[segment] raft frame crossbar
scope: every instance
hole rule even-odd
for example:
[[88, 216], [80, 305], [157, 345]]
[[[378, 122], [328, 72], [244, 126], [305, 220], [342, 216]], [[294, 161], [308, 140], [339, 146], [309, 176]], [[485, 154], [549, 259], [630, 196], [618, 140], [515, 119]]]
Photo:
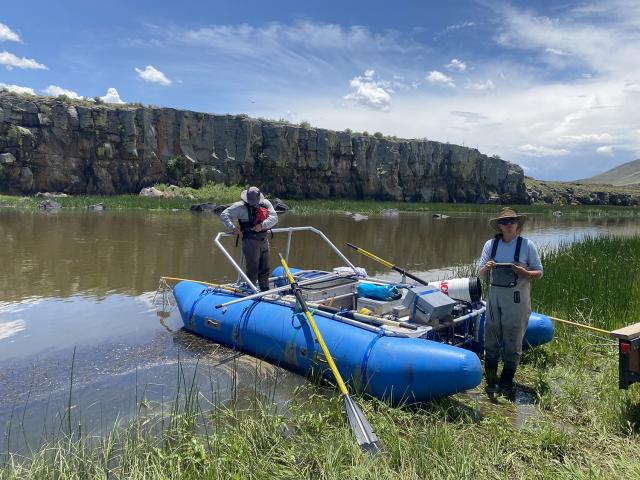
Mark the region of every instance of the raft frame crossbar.
[[[285, 253], [285, 260], [288, 261], [290, 251], [292, 234], [295, 232], [301, 232], [306, 231], [314, 233], [320, 237], [345, 263], [350, 268], [351, 268], [356, 276], [358, 275], [357, 269], [348, 259], [326, 236], [323, 232], [316, 228], [311, 226], [304, 226], [300, 227], [294, 227], [276, 228], [269, 230], [273, 233], [288, 233], [287, 245]], [[220, 232], [214, 237], [214, 243], [222, 252], [237, 272], [240, 278], [242, 278], [253, 291], [257, 292], [259, 291], [255, 284], [249, 280], [245, 273], [240, 266], [223, 246], [220, 240], [224, 237], [235, 237], [234, 233]]]

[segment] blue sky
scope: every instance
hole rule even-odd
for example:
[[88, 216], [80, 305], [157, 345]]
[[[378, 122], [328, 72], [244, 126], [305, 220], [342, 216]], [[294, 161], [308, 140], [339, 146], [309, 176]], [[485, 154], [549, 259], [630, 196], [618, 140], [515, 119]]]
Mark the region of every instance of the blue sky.
[[404, 138], [423, 138], [475, 147], [489, 155], [496, 154], [525, 168], [525, 174], [541, 179], [571, 180], [590, 176], [640, 157], [640, 0], [581, 1], [349, 1], [209, 1], [87, 0], [4, 2], [0, 11], [0, 87], [47, 95], [65, 94], [218, 113], [246, 113], [252, 116], [301, 122], [332, 129], [377, 132]]

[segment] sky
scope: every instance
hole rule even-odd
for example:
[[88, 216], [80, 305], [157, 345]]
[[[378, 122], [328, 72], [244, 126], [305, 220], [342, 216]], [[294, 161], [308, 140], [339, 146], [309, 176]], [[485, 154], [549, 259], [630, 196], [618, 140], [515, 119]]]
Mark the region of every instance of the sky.
[[589, 177], [640, 157], [640, 0], [534, 1], [512, 0], [391, 1], [325, 0], [321, 2], [245, 0], [235, 2], [211, 0], [81, 0], [31, 0], [27, 2], [0, 0], [0, 88], [52, 96], [100, 97], [107, 102], [132, 102], [221, 114], [241, 114], [296, 123], [305, 121], [316, 127], [433, 140], [472, 147], [521, 165], [526, 175], [543, 180], [572, 180]]

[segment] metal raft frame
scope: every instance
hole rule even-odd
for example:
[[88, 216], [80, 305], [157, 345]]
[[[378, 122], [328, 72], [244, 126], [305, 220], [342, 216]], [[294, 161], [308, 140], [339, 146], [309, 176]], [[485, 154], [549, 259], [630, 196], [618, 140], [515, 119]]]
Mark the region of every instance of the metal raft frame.
[[[434, 327], [427, 325], [410, 324], [406, 321], [394, 320], [373, 315], [362, 315], [354, 312], [353, 319], [337, 313], [332, 314], [318, 309], [314, 314], [326, 316], [343, 323], [347, 323], [364, 329], [389, 335], [427, 338], [434, 331]], [[400, 283], [359, 275], [358, 270], [350, 261], [328, 238], [323, 232], [313, 226], [301, 226], [271, 229], [272, 233], [287, 233], [287, 240], [284, 258], [288, 262], [291, 249], [292, 236], [294, 232], [310, 232], [320, 237], [330, 249], [334, 251], [343, 262], [352, 272], [336, 273], [328, 273], [315, 278], [303, 280], [298, 284], [303, 286], [316, 284], [339, 278], [351, 279], [355, 281], [364, 280], [381, 284], [390, 284], [408, 287], [404, 280]], [[259, 292], [255, 284], [249, 280], [241, 267], [244, 257], [241, 249], [239, 262], [236, 262], [230, 253], [224, 247], [221, 240], [226, 237], [235, 237], [233, 233], [221, 232], [214, 237], [214, 243], [222, 252], [238, 274], [236, 286], [242, 281], [255, 292], [216, 306], [223, 309], [232, 304], [263, 298], [271, 302], [290, 306], [295, 303], [295, 299], [290, 298], [284, 293], [290, 290], [290, 285], [273, 288], [265, 292]], [[468, 323], [485, 312], [485, 305], [480, 305], [469, 313], [453, 319], [450, 325], [455, 326]], [[466, 332], [474, 339], [478, 332]], [[308, 272], [307, 269], [296, 273]], [[310, 306], [317, 307], [311, 302]], [[270, 282], [275, 278], [271, 277]]]
[[[270, 229], [274, 233], [287, 233], [288, 235], [286, 248], [284, 257], [287, 262], [289, 261], [289, 256], [291, 245], [291, 241], [293, 232], [301, 232], [306, 231], [314, 233], [320, 237], [345, 263], [349, 267], [353, 270], [354, 275], [358, 274], [356, 268], [348, 259], [326, 236], [322, 231], [310, 226], [305, 226], [301, 227], [291, 227]], [[237, 263], [222, 244], [220, 240], [224, 237], [235, 237], [235, 235], [227, 232], [219, 232], [214, 239], [215, 245], [219, 248], [232, 265], [238, 274], [238, 278], [237, 283], [239, 283], [241, 278], [253, 291], [258, 292], [258, 288], [251, 282], [244, 272], [241, 267], [243, 260], [243, 254], [241, 248], [240, 259]]]

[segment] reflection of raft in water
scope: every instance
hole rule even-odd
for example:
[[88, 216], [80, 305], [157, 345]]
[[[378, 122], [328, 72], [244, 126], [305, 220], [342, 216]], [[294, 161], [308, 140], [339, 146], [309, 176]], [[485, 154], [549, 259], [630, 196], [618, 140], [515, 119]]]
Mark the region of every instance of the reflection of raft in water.
[[[400, 283], [405, 293], [402, 299], [377, 301], [358, 295], [359, 287], [374, 285], [384, 286], [388, 282], [358, 276], [352, 264], [322, 233], [311, 227], [277, 229], [276, 232], [310, 231], [320, 234], [350, 268], [349, 272], [298, 271], [296, 275], [310, 306], [315, 305], [313, 316], [344, 380], [362, 392], [396, 404], [421, 402], [474, 388], [481, 382], [482, 370], [477, 353], [483, 350], [484, 304], [477, 298], [461, 301], [451, 300], [435, 287], [418, 287]], [[329, 381], [334, 379], [306, 318], [296, 310], [295, 300], [286, 286], [261, 298], [232, 303], [247, 296], [231, 286], [210, 287], [194, 281], [181, 281], [173, 289], [186, 329], [303, 375], [320, 370]], [[524, 339], [527, 346], [535, 346], [552, 340], [553, 328], [547, 316], [533, 313]], [[280, 269], [276, 269], [272, 281], [275, 287], [284, 283]], [[376, 314], [363, 315], [357, 312], [364, 305]]]

